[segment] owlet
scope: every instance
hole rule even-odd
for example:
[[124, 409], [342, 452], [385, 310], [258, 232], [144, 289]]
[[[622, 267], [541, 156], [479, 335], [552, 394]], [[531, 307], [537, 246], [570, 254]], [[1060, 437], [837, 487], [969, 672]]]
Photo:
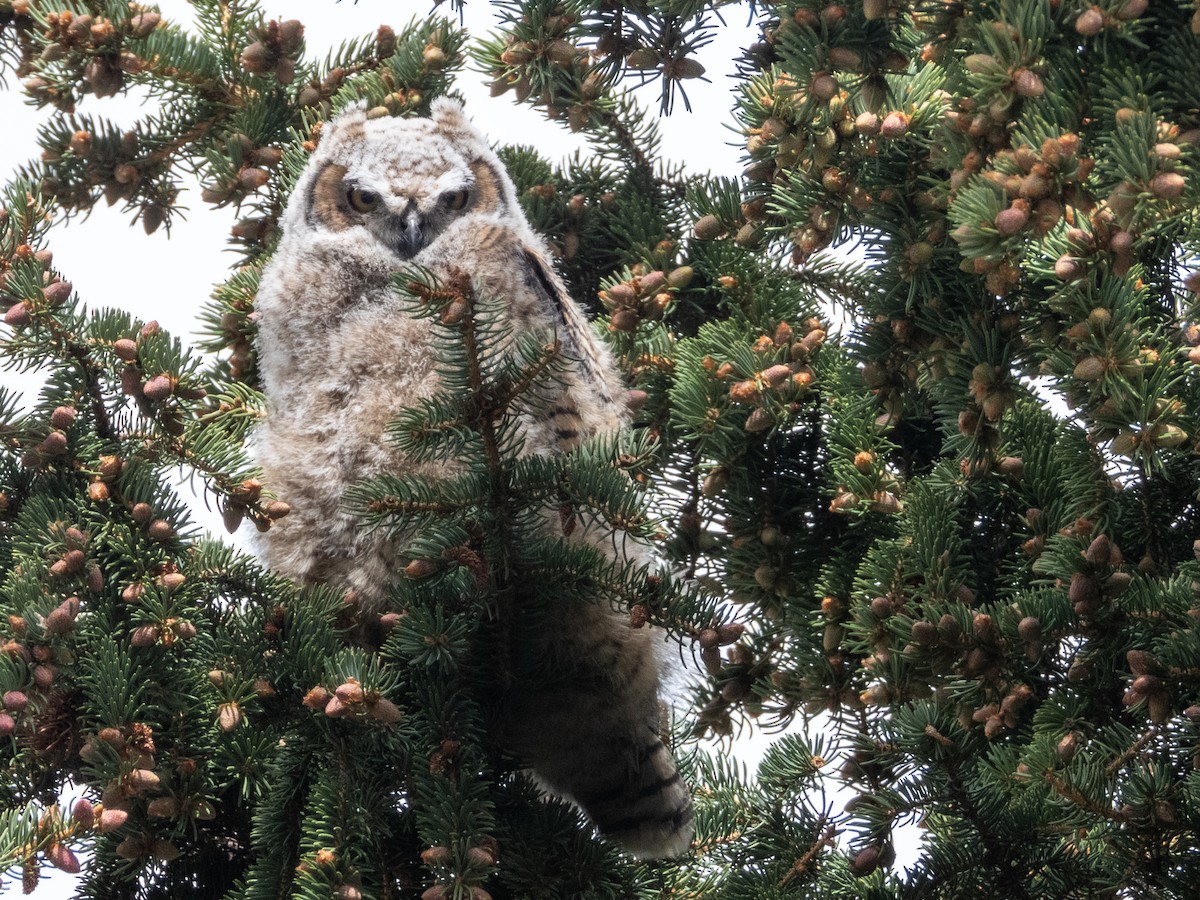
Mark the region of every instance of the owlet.
[[[256, 437], [267, 483], [293, 510], [265, 536], [265, 556], [270, 567], [302, 584], [325, 583], [357, 591], [363, 609], [377, 613], [386, 608], [387, 588], [403, 567], [396, 544], [365, 533], [343, 503], [347, 490], [364, 478], [389, 473], [437, 479], [446, 469], [406, 459], [385, 437], [385, 428], [401, 411], [434, 391], [435, 350], [428, 321], [407, 315], [391, 281], [398, 268], [420, 266], [446, 281], [455, 271], [468, 273], [480, 293], [503, 299], [515, 335], [534, 329], [553, 330], [571, 363], [542, 414], [523, 422], [524, 453], [566, 452], [585, 437], [622, 426], [625, 392], [610, 356], [548, 262], [545, 244], [531, 231], [501, 162], [455, 101], [438, 99], [428, 119], [367, 118], [362, 108], [348, 111], [326, 125], [289, 201], [277, 250], [262, 276], [256, 307], [259, 319], [258, 354], [269, 413]], [[516, 684], [508, 691], [497, 733], [504, 749], [530, 768], [546, 787], [580, 806], [602, 833], [640, 858], [684, 853], [694, 831], [691, 798], [659, 733], [657, 642], [650, 628], [638, 629], [603, 603], [573, 605], [571, 619], [547, 630], [545, 655], [573, 661], [551, 687]]]

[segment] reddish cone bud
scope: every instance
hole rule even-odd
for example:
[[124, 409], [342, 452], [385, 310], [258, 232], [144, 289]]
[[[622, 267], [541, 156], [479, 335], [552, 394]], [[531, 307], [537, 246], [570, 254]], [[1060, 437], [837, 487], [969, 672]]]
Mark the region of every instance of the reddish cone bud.
[[901, 112], [891, 112], [883, 121], [880, 128], [880, 133], [884, 138], [893, 139], [898, 139], [904, 136], [907, 132], [909, 125], [909, 117], [905, 114]]
[[142, 388], [143, 395], [149, 400], [156, 402], [164, 400], [172, 394], [174, 390], [172, 379], [167, 374], [161, 374], [151, 378], [145, 382]]
[[1090, 565], [1094, 568], [1105, 568], [1109, 565], [1112, 558], [1112, 545], [1106, 535], [1100, 534], [1092, 541], [1085, 553], [1085, 557]]
[[125, 825], [129, 816], [128, 810], [116, 808], [112, 808], [104, 807], [98, 819], [97, 830], [102, 834], [107, 833], [118, 829]]
[[694, 234], [700, 240], [713, 240], [719, 237], [725, 231], [719, 219], [714, 215], [706, 215], [697, 221], [694, 227]]
[[1163, 199], [1173, 199], [1179, 197], [1185, 188], [1186, 182], [1183, 176], [1175, 172], [1161, 172], [1152, 178], [1149, 187], [1152, 194]]
[[362, 703], [364, 699], [364, 690], [357, 682], [346, 682], [336, 688], [335, 693], [336, 697], [344, 703], [352, 705]]
[[1029, 221], [1029, 212], [1027, 208], [1015, 205], [1002, 211], [996, 216], [995, 225], [998, 231], [1005, 236], [1013, 236], [1022, 230]]
[[308, 691], [302, 701], [304, 706], [314, 710], [324, 710], [329, 701], [331, 696], [327, 689], [321, 686], [316, 686]]
[[74, 629], [74, 618], [65, 610], [60, 606], [54, 610], [47, 616], [45, 626], [46, 632], [51, 635], [58, 636], [67, 634]]
[[1099, 380], [1105, 373], [1107, 368], [1103, 358], [1096, 356], [1088, 356], [1075, 365], [1073, 375], [1076, 379], [1087, 382]]
[[406, 576], [410, 578], [417, 579], [427, 577], [438, 571], [438, 565], [431, 560], [417, 559], [410, 562], [404, 569]]
[[1028, 98], [1038, 98], [1044, 94], [1045, 88], [1042, 79], [1034, 72], [1026, 68], [1020, 68], [1014, 75], [1014, 89], [1018, 95]]
[[159, 788], [161, 780], [157, 774], [149, 769], [139, 768], [132, 771], [127, 779], [129, 787], [134, 793], [155, 790]]
[[5, 323], [15, 329], [24, 327], [30, 323], [32, 318], [31, 313], [31, 307], [26, 300], [15, 304], [8, 309], [4, 317]]
[[1043, 633], [1041, 621], [1036, 617], [1032, 616], [1027, 616], [1022, 619], [1018, 625], [1018, 633], [1022, 640], [1031, 643], [1040, 643]]
[[71, 849], [60, 843], [54, 842], [45, 850], [45, 857], [54, 867], [71, 874], [76, 874], [80, 872], [81, 867], [78, 859]]
[[1083, 266], [1080, 261], [1068, 255], [1063, 255], [1055, 263], [1054, 270], [1056, 277], [1064, 281], [1073, 281], [1079, 279], [1083, 273]]
[[147, 805], [146, 812], [148, 816], [159, 818], [176, 818], [179, 813], [179, 801], [172, 797], [158, 797], [153, 800]]
[[368, 705], [368, 713], [377, 720], [386, 724], [395, 724], [401, 721], [403, 717], [400, 709], [388, 699], [380, 697], [373, 703]]
[[1104, 29], [1104, 17], [1102, 12], [1097, 6], [1093, 6], [1076, 17], [1075, 26], [1078, 33], [1086, 37], [1094, 36]]
[[1069, 589], [1069, 598], [1072, 603], [1092, 603], [1098, 598], [1098, 587], [1094, 579], [1089, 575], [1083, 572], [1075, 572], [1072, 576]]
[[857, 852], [850, 863], [850, 868], [855, 875], [862, 877], [870, 874], [876, 870], [880, 863], [881, 852], [879, 846], [869, 845]]
[[40, 450], [47, 455], [56, 456], [64, 454], [68, 448], [68, 443], [66, 435], [62, 431], [54, 430], [49, 433], [39, 446]]
[[333, 696], [328, 701], [324, 709], [325, 715], [334, 718], [340, 718], [349, 715], [351, 711], [337, 696]]
[[175, 532], [169, 523], [162, 519], [156, 519], [147, 525], [147, 534], [152, 539], [161, 542], [169, 541], [175, 537]]
[[51, 307], [56, 307], [61, 305], [69, 298], [73, 288], [72, 283], [60, 281], [46, 286], [42, 291], [43, 296], [47, 304]]
[[765, 369], [761, 374], [762, 380], [771, 387], [778, 387], [788, 381], [792, 373], [791, 366], [780, 364]]
[[263, 74], [270, 70], [271, 55], [269, 49], [259, 40], [247, 46], [240, 55], [239, 62], [243, 69], [252, 74]]
[[1136, 676], [1140, 676], [1148, 673], [1151, 669], [1155, 667], [1155, 660], [1149, 653], [1143, 650], [1133, 649], [1127, 651], [1126, 657], [1127, 664], [1131, 672]]
[[161, 16], [157, 13], [153, 12], [143, 12], [131, 18], [130, 23], [131, 35], [136, 38], [145, 38], [158, 26], [161, 20]]
[[63, 430], [69, 428], [76, 418], [77, 411], [74, 407], [64, 406], [60, 406], [55, 409], [51, 415], [50, 420], [51, 426], [56, 429]]
[[744, 427], [747, 432], [754, 433], [764, 431], [770, 428], [775, 424], [775, 420], [772, 414], [765, 409], [760, 407], [753, 410], [746, 420]]
[[93, 804], [85, 798], [80, 798], [73, 804], [71, 816], [83, 829], [90, 829], [93, 825], [95, 821], [95, 810]]
[[744, 632], [744, 624], [737, 622], [717, 626], [717, 632], [720, 645], [728, 645], [734, 643], [739, 640]]
[[242, 721], [242, 713], [237, 703], [232, 701], [223, 703], [218, 706], [218, 716], [217, 723], [219, 728], [225, 732], [229, 732], [235, 729]]

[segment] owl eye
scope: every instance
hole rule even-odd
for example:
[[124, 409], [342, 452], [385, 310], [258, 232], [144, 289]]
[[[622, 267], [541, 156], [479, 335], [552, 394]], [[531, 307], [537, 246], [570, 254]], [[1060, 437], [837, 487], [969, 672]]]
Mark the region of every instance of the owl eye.
[[368, 213], [377, 208], [380, 202], [380, 195], [372, 191], [360, 188], [350, 188], [347, 193], [347, 199], [351, 207], [355, 210], [361, 213]]
[[447, 192], [442, 194], [440, 200], [443, 207], [450, 210], [461, 210], [466, 206], [470, 196], [469, 190], [464, 189]]

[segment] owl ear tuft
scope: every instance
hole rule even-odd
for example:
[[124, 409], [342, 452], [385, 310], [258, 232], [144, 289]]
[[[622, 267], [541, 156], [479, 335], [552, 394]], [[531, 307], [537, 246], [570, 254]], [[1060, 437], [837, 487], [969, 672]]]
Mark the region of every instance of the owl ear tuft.
[[461, 131], [470, 129], [469, 121], [465, 115], [461, 102], [448, 96], [440, 96], [432, 101], [430, 108], [432, 120], [442, 129], [452, 131]]
[[335, 126], [354, 121], [366, 121], [367, 100], [363, 99], [355, 102], [343, 108], [329, 123]]
[[366, 121], [366, 100], [361, 100], [343, 109], [335, 116], [325, 122], [321, 130], [321, 140], [325, 141], [332, 137], [350, 133], [360, 132]]

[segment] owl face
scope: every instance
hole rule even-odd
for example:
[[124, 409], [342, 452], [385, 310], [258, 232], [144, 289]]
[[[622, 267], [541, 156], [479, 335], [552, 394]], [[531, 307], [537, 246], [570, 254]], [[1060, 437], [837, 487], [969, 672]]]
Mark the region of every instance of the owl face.
[[410, 192], [393, 181], [382, 183], [369, 173], [348, 175], [342, 186], [345, 191], [344, 213], [361, 216], [361, 223], [376, 239], [403, 259], [411, 258], [440, 233], [448, 221], [468, 205], [475, 181], [461, 171], [453, 171], [434, 183], [434, 190]]
[[359, 240], [369, 237], [383, 254], [392, 258], [397, 264], [414, 260], [455, 222], [470, 214], [501, 216], [516, 203], [494, 157], [483, 138], [466, 120], [460, 107], [451, 101], [437, 101], [430, 119], [367, 118], [361, 109], [352, 109], [326, 126], [318, 148], [293, 196], [293, 205], [301, 202], [304, 222], [309, 231], [330, 231]]

